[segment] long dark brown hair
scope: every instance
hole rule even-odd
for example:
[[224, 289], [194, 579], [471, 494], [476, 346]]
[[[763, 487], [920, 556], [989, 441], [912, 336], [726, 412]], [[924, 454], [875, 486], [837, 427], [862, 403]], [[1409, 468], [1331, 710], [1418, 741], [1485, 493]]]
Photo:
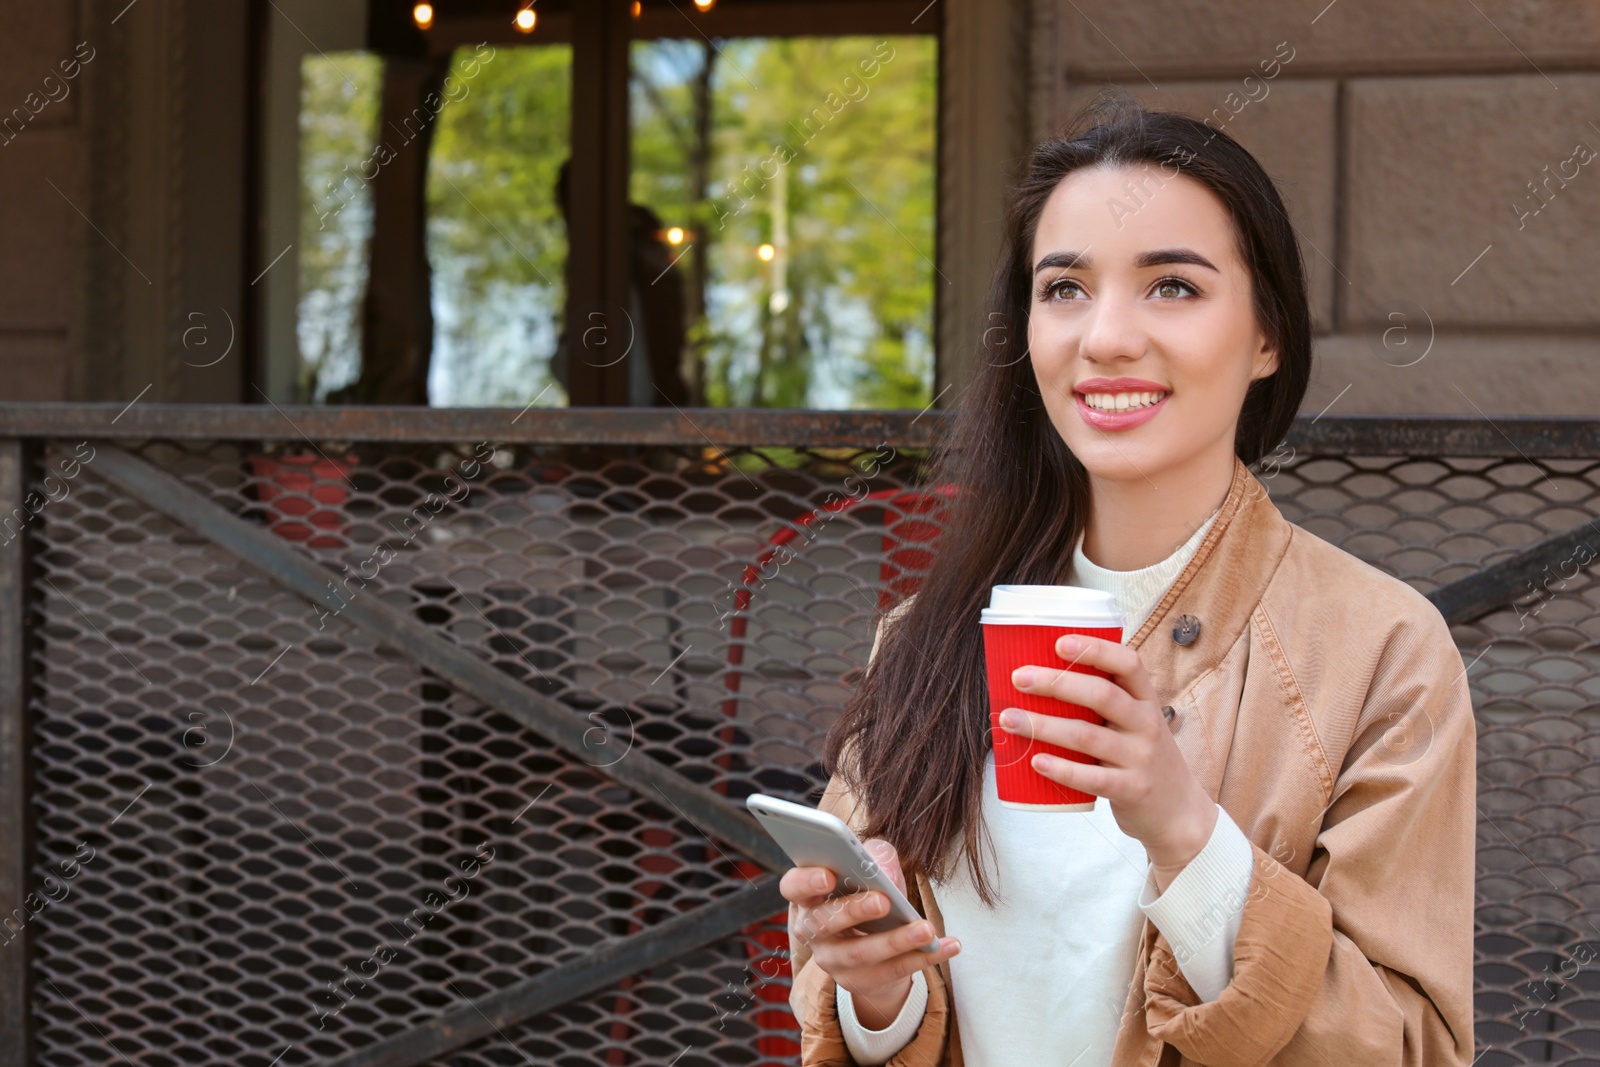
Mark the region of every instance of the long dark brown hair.
[[[909, 606], [883, 629], [877, 653], [824, 741], [823, 767], [830, 776], [837, 772], [868, 810], [864, 837], [881, 837], [895, 845], [904, 868], [944, 882], [964, 853], [980, 898], [992, 909], [998, 900], [977, 856], [982, 770], [992, 738], [978, 615], [995, 583], [1061, 584], [1087, 520], [1090, 487], [1085, 469], [1061, 439], [1047, 414], [1025, 349], [1030, 305], [1031, 251], [1039, 216], [1049, 195], [1068, 174], [1088, 166], [1173, 167], [1210, 189], [1227, 208], [1252, 283], [1254, 314], [1280, 356], [1275, 373], [1251, 382], [1242, 405], [1233, 448], [1247, 466], [1282, 442], [1303, 400], [1311, 370], [1310, 320], [1301, 254], [1280, 194], [1256, 160], [1229, 136], [1186, 114], [1144, 110], [1124, 92], [1109, 89], [1088, 105], [1062, 135], [1038, 143], [1012, 193], [973, 372], [947, 435], [930, 456], [932, 482], [960, 487], [945, 516], [940, 542], [956, 549], [936, 552]], [[958, 832], [963, 848], [952, 856], [947, 847]]]

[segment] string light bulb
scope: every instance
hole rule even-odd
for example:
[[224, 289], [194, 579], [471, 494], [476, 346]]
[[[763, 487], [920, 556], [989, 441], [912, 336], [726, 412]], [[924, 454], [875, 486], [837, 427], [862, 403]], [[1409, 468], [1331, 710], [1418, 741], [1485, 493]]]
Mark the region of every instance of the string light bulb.
[[699, 11], [703, 13], [708, 12], [714, 7], [716, 0], [694, 0], [694, 4]]
[[641, 0], [633, 0], [631, 8], [632, 17], [636, 19], [641, 17], [642, 9], [642, 5]]
[[775, 249], [773, 245], [769, 243], [763, 243], [757, 248], [757, 257], [764, 262], [769, 262], [773, 260], [775, 256]]
[[537, 21], [537, 14], [531, 6], [519, 10], [514, 19], [515, 28], [525, 34], [533, 32]]
[[413, 19], [418, 28], [426, 30], [432, 26], [434, 19], [434, 9], [432, 3], [420, 2], [413, 7]]

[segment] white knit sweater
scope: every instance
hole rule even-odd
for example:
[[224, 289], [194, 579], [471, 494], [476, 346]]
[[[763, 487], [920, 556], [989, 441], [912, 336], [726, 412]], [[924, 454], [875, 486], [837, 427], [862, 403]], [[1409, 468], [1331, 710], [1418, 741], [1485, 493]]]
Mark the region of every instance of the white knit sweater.
[[[963, 950], [949, 961], [964, 1061], [971, 1067], [1011, 1067], [1016, 1064], [1102, 1067], [1109, 1062], [1133, 972], [1139, 932], [1146, 916], [1166, 935], [1183, 974], [1204, 1002], [1215, 1000], [1232, 977], [1233, 950], [1254, 863], [1250, 842], [1221, 807], [1210, 841], [1158, 897], [1142, 843], [1120, 831], [1106, 800], [1087, 813], [1028, 812], [998, 805], [992, 750], [986, 761], [982, 813], [995, 847], [992, 859], [985, 850], [986, 869], [995, 873], [1001, 904], [992, 912], [978, 899], [964, 860], [947, 881], [930, 883], [949, 935], [960, 939]], [[1117, 572], [1096, 566], [1075, 546], [1069, 583], [1111, 592], [1126, 616], [1124, 640], [1133, 634], [1190, 559], [1217, 515], [1166, 559], [1140, 570]], [[837, 1001], [844, 1040], [858, 1065], [882, 1065], [912, 1039], [926, 1008], [926, 978], [919, 970], [902, 1011], [883, 1031], [872, 1031], [859, 1024], [850, 993], [839, 987]]]

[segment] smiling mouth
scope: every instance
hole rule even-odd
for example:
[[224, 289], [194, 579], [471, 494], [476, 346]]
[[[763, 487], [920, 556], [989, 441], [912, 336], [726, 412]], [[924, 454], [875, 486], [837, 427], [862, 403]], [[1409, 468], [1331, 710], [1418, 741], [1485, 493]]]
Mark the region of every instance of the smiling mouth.
[[1141, 392], [1103, 393], [1077, 393], [1086, 405], [1094, 410], [1112, 414], [1139, 410], [1153, 406], [1170, 396], [1170, 391], [1145, 391]]

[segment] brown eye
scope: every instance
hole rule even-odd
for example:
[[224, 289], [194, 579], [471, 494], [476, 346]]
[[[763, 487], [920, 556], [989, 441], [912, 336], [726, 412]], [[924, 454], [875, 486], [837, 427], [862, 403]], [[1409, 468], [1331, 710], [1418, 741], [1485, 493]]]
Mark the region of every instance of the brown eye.
[[1180, 279], [1174, 278], [1168, 278], [1160, 280], [1156, 285], [1156, 293], [1163, 298], [1174, 299], [1186, 295], [1195, 295], [1196, 291], [1192, 285]]

